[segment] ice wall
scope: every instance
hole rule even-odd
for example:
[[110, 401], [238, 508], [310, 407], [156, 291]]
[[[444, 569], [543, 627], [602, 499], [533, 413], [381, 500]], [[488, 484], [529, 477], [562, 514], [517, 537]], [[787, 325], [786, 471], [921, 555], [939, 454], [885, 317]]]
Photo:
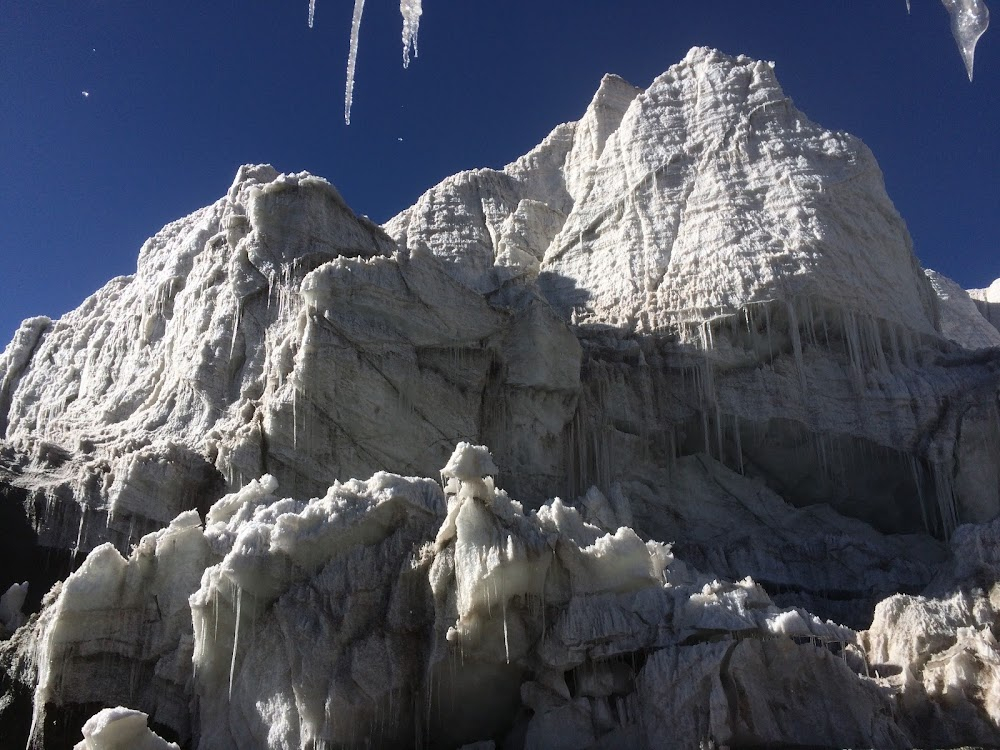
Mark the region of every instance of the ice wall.
[[[39, 707], [133, 691], [130, 704], [141, 710], [114, 709], [87, 722], [85, 748], [105, 735], [145, 737], [145, 713], [202, 748], [293, 747], [302, 745], [449, 746], [508, 738], [522, 747], [660, 747], [673, 744], [797, 741], [904, 746], [910, 739], [892, 720], [891, 700], [870, 678], [855, 632], [794, 608], [779, 609], [753, 579], [725, 582], [705, 576], [673, 558], [668, 545], [640, 539], [630, 528], [614, 524], [616, 512], [592, 497], [589, 517], [556, 498], [531, 513], [494, 484], [495, 466], [487, 448], [462, 443], [441, 473], [443, 483], [385, 474], [335, 485], [322, 497], [306, 501], [281, 498], [274, 478], [264, 477], [214, 504], [202, 529], [186, 515], [144, 540], [126, 561], [108, 547], [95, 550], [38, 621]], [[135, 690], [132, 666], [152, 651], [163, 651], [154, 673], [195, 700], [191, 717], [165, 712], [162, 690]], [[767, 683], [767, 698], [746, 705], [715, 691], [734, 681], [745, 689]], [[120, 614], [138, 609], [155, 616], [154, 638], [139, 621], [127, 622]], [[677, 670], [697, 677], [682, 691], [663, 692]], [[669, 722], [708, 697], [691, 721]], [[812, 699], [827, 691], [835, 700]]]
[[[811, 123], [786, 100], [766, 63], [698, 48], [644, 91], [607, 75], [579, 121], [558, 126], [540, 145], [503, 169], [462, 172], [434, 187], [382, 229], [353, 213], [328, 181], [258, 165], [242, 167], [224, 199], [165, 228], [143, 246], [135, 276], [116, 279], [62, 319], [28, 321], [0, 359], [4, 434], [0, 449], [1, 545], [21, 529], [64, 568], [32, 594], [79, 566], [0, 647], [0, 732], [57, 745], [101, 705], [144, 711], [161, 737], [215, 748], [363, 742], [452, 746], [479, 740], [534, 747], [797, 743], [884, 746], [994, 741], [983, 722], [964, 722], [989, 700], [965, 678], [938, 735], [926, 723], [947, 690], [893, 682], [899, 662], [872, 673], [870, 656], [897, 622], [981, 629], [988, 614], [922, 617], [921, 604], [892, 597], [950, 598], [930, 586], [972, 524], [989, 523], [1000, 511], [1000, 353], [962, 293], [920, 267], [869, 152], [855, 139]], [[985, 634], [967, 641], [982, 662], [992, 647]], [[769, 686], [752, 705], [738, 697], [761, 683]], [[685, 674], [695, 675], [689, 690], [664, 693]], [[922, 626], [905, 626], [907, 643], [920, 641]], [[954, 584], [976, 602], [970, 577]]]

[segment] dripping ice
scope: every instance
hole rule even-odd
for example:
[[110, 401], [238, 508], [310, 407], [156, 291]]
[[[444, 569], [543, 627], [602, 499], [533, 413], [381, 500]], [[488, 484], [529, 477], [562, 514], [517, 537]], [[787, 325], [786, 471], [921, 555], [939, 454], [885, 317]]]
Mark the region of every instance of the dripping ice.
[[407, 68], [410, 61], [410, 51], [412, 47], [413, 57], [418, 57], [418, 50], [417, 37], [420, 17], [422, 13], [421, 0], [400, 0], [400, 12], [402, 16], [402, 51], [403, 67]]
[[989, 11], [984, 0], [941, 0], [951, 18], [951, 29], [965, 64], [969, 80], [973, 79], [974, 58], [975, 50], [978, 40], [987, 29], [989, 24]]
[[347, 78], [345, 96], [345, 123], [350, 125], [350, 112], [352, 104], [355, 72], [360, 24], [363, 13], [365, 0], [355, 0], [351, 31], [349, 56], [347, 70]]
[[[417, 41], [420, 17], [422, 13], [422, 0], [400, 0], [400, 13], [402, 17], [402, 53], [403, 67], [408, 68], [412, 49], [413, 58], [418, 56], [418, 45]], [[360, 25], [364, 10], [365, 0], [355, 0], [351, 30], [345, 92], [345, 121], [349, 126], [353, 94]], [[308, 11], [308, 28], [313, 28], [314, 24], [316, 0], [309, 0]]]

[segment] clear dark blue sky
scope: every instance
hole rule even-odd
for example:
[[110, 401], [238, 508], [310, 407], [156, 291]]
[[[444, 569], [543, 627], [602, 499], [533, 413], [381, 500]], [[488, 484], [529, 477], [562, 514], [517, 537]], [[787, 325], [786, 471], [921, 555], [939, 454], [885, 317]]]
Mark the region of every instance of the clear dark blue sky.
[[307, 0], [2, 0], [0, 12], [0, 341], [8, 341], [19, 319], [36, 314], [61, 315], [113, 276], [132, 273], [141, 242], [162, 225], [220, 197], [243, 162], [271, 162], [281, 171], [307, 170], [330, 179], [357, 211], [383, 222], [437, 181], [463, 168], [503, 165], [536, 144], [554, 125], [580, 116], [604, 72], [614, 72], [642, 87], [698, 44], [776, 61], [783, 88], [814, 121], [861, 136], [880, 159], [890, 195], [908, 223], [921, 261], [969, 287], [986, 285], [1000, 274], [996, 243], [1000, 232], [1000, 86], [1000, 14], [978, 47], [975, 83], [969, 84], [939, 0], [913, 0], [909, 18], [903, 0], [695, 0], [686, 3], [661, 0], [509, 0], [497, 4], [467, 0], [424, 0], [419, 59], [402, 71], [398, 5], [389, 0], [368, 0], [363, 24], [351, 127], [343, 122], [344, 73], [352, 3], [348, 0], [318, 0], [315, 29], [307, 29]]

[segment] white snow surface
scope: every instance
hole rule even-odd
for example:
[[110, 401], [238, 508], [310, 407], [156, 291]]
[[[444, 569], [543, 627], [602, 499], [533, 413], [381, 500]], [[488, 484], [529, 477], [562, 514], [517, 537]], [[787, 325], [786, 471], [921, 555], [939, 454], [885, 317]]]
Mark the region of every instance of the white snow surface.
[[1000, 279], [997, 279], [988, 287], [981, 289], [972, 289], [967, 292], [983, 316], [989, 322], [1000, 331]]
[[74, 750], [179, 750], [179, 745], [166, 741], [147, 728], [147, 714], [120, 706], [115, 708], [104, 709], [93, 716], [85, 723], [82, 730], [84, 739], [74, 746]]

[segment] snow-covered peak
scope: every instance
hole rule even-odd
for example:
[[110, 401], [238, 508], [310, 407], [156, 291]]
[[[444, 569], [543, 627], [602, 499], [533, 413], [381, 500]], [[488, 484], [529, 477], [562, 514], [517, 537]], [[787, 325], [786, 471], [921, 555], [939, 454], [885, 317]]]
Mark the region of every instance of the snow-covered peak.
[[968, 349], [976, 349], [1000, 346], [1000, 332], [984, 316], [968, 292], [964, 290], [954, 281], [935, 271], [928, 269], [926, 273], [940, 301], [940, 323], [941, 331], [945, 337]]
[[988, 287], [981, 289], [972, 289], [968, 290], [968, 294], [984, 318], [995, 328], [1000, 330], [1000, 279], [997, 279]]
[[[199, 447], [214, 426], [226, 433], [255, 413], [252, 405], [268, 389], [280, 388], [283, 378], [272, 373], [283, 355], [281, 342], [294, 332], [301, 305], [297, 286], [309, 271], [337, 257], [367, 258], [392, 254], [395, 245], [375, 224], [352, 213], [331, 183], [306, 173], [282, 174], [269, 165], [243, 165], [224, 198], [168, 225], [142, 245], [135, 276], [116, 278], [59, 321], [27, 320], [0, 361], [0, 425], [8, 425], [5, 437], [17, 444], [42, 439], [73, 450], [79, 442], [120, 453], [107, 447], [126, 439], [133, 450], [164, 436]], [[28, 367], [31, 358], [48, 363], [46, 367]]]
[[988, 287], [980, 289], [972, 289], [968, 290], [968, 294], [974, 299], [992, 303], [1000, 303], [1000, 279], [997, 279]]
[[631, 329], [655, 330], [737, 312], [750, 303], [811, 297], [921, 332], [934, 331], [933, 295], [915, 259], [907, 230], [885, 193], [881, 174], [871, 152], [855, 137], [819, 127], [799, 112], [781, 90], [771, 64], [697, 47], [635, 98], [592, 169], [593, 184], [584, 200], [578, 201], [547, 251], [541, 268], [556, 277], [555, 293], [586, 320]]
[[240, 194], [247, 185], [258, 185], [270, 183], [279, 177], [279, 173], [271, 164], [244, 164], [238, 169], [231, 186], [227, 193], [229, 200], [234, 202], [238, 200]]

